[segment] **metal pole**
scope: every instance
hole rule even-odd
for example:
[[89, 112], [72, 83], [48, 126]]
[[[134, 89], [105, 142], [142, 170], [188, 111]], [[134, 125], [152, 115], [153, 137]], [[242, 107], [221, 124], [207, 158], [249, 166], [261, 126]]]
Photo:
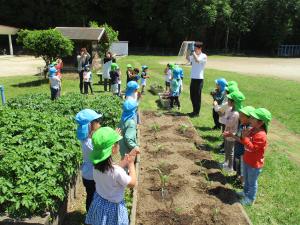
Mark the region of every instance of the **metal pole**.
[[4, 86], [0, 85], [0, 89], [2, 102], [2, 105], [5, 105], [6, 102], [4, 90]]

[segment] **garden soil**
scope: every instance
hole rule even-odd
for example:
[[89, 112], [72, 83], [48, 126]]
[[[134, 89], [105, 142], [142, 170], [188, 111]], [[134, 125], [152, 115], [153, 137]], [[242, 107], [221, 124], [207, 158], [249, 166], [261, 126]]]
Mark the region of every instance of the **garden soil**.
[[[143, 124], [140, 127], [140, 139], [141, 151], [139, 181], [138, 185], [136, 225], [151, 225], [156, 224], [173, 225], [210, 225], [215, 224], [226, 225], [240, 225], [249, 224], [241, 209], [236, 194], [226, 183], [226, 179], [218, 168], [218, 164], [212, 160], [209, 152], [201, 150], [201, 140], [188, 118], [184, 116], [166, 115], [157, 114], [152, 112], [143, 112], [142, 117]], [[163, 192], [160, 175], [165, 175], [166, 184]]]

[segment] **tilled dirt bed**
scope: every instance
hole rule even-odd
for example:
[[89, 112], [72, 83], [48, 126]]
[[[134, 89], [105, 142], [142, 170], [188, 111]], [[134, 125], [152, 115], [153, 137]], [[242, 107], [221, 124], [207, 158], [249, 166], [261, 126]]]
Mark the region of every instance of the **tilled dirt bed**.
[[[236, 193], [226, 185], [226, 179], [218, 168], [217, 163], [211, 160], [209, 152], [201, 150], [201, 140], [187, 117], [158, 114], [154, 112], [144, 112], [142, 115], [142, 124], [140, 128], [140, 138], [141, 150], [139, 182], [138, 186], [136, 222], [137, 225], [155, 225], [160, 224], [171, 225], [175, 224], [182, 225], [209, 225], [213, 224], [240, 225], [249, 224], [239, 205]], [[162, 191], [163, 181], [165, 181], [165, 185]]]

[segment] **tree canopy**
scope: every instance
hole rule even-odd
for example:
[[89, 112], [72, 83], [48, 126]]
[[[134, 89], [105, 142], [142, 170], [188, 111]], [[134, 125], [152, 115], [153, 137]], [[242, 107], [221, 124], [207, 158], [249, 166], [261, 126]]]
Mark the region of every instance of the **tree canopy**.
[[131, 0], [62, 0], [34, 0], [30, 1], [24, 0], [0, 0], [2, 8], [0, 18], [2, 24], [31, 29], [45, 29], [58, 26], [89, 26], [88, 21], [96, 21], [102, 24], [109, 24], [121, 33], [119, 39], [130, 41], [131, 46], [164, 47], [178, 48], [183, 40], [202, 40], [208, 49], [223, 49], [227, 47], [230, 49], [253, 50], [268, 52], [275, 52], [279, 44], [300, 44], [300, 0], [182, 0], [141, 0], [137, 1]]
[[20, 43], [37, 57], [42, 57], [47, 65], [52, 61], [59, 57], [63, 57], [71, 55], [73, 50], [73, 42], [67, 38], [63, 36], [60, 32], [55, 29], [43, 30], [33, 30], [31, 31], [26, 29], [18, 32], [18, 37], [17, 41]]

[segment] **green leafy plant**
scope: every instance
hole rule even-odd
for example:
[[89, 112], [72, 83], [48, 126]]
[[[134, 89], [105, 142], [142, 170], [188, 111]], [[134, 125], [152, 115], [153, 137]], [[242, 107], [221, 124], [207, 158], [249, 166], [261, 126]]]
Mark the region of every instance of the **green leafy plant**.
[[169, 176], [168, 175], [164, 175], [160, 169], [158, 168], [155, 169], [158, 171], [161, 183], [161, 192], [162, 198], [164, 198], [166, 193], [166, 185], [169, 179]]
[[118, 41], [118, 38], [119, 32], [113, 29], [114, 28], [106, 23], [105, 23], [101, 25], [98, 24], [97, 21], [90, 21], [89, 24], [90, 27], [95, 28], [104, 28], [107, 36], [108, 41], [103, 41], [99, 43], [99, 51], [101, 56], [103, 56], [109, 49], [113, 42]]
[[189, 127], [189, 126], [185, 124], [181, 124], [179, 127], [179, 132], [183, 134], [185, 134], [187, 130]]
[[155, 134], [160, 131], [160, 127], [161, 128], [159, 124], [155, 123], [152, 125], [151, 124], [151, 129]]
[[160, 144], [156, 144], [155, 147], [155, 153], [157, 154], [163, 150], [164, 150], [164, 146]]
[[111, 96], [104, 96], [92, 98], [70, 93], [71, 94], [63, 96], [57, 101], [51, 101], [47, 95], [29, 95], [10, 100], [6, 107], [0, 108], [0, 207], [0, 213], [7, 213], [12, 217], [16, 218], [31, 217], [37, 215], [42, 215], [47, 212], [56, 213], [66, 197], [70, 182], [76, 174], [79, 168], [82, 158], [79, 142], [76, 137], [76, 124], [74, 120], [75, 114], [82, 109], [87, 108], [91, 108], [102, 112], [104, 116], [102, 125], [116, 127], [121, 114], [121, 100]]
[[62, 35], [59, 31], [55, 29], [41, 30], [31, 30], [23, 29], [18, 32], [17, 42], [23, 45], [25, 49], [29, 50], [31, 52], [37, 57], [42, 57], [45, 62], [47, 66], [54, 60], [58, 57], [63, 57], [71, 55], [74, 47], [72, 41], [66, 37]]

